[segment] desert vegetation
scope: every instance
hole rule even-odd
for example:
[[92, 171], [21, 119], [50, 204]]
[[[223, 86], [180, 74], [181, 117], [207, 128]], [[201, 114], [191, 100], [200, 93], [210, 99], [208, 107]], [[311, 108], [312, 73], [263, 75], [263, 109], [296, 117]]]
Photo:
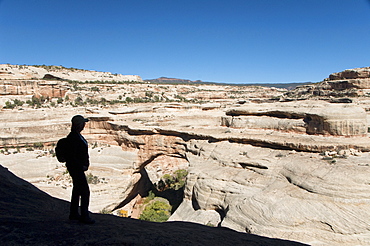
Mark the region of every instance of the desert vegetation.
[[173, 175], [169, 174], [165, 174], [159, 181], [157, 185], [157, 189], [160, 191], [164, 191], [169, 189], [178, 190], [184, 187], [187, 175], [188, 175], [188, 171], [183, 169], [179, 169], [181, 170], [176, 170]]
[[167, 221], [171, 214], [171, 206], [167, 200], [163, 198], [157, 197], [156, 197], [154, 193], [150, 191], [148, 197], [145, 198], [142, 206], [144, 207], [144, 208], [141, 213], [139, 219], [148, 221], [159, 222], [163, 222]]

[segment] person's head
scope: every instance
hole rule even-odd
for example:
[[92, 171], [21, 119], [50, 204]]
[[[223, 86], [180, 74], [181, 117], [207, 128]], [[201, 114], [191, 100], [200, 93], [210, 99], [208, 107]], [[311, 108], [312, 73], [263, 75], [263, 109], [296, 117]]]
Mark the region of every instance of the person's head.
[[86, 122], [90, 121], [89, 120], [80, 115], [74, 115], [76, 116], [72, 117], [71, 121], [72, 123], [71, 130], [79, 133], [80, 132], [84, 129]]

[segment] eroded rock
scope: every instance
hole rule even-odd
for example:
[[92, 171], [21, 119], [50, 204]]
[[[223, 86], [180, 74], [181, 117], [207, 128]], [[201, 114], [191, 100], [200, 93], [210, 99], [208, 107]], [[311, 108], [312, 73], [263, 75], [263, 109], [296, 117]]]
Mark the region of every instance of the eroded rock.
[[[306, 128], [307, 134], [325, 134], [347, 136], [359, 136], [367, 134], [367, 118], [366, 111], [361, 107], [351, 104], [332, 104], [323, 102], [311, 101], [312, 102], [296, 103], [298, 102], [267, 104], [250, 104], [228, 110], [226, 114], [232, 116], [232, 118], [224, 118], [223, 125], [240, 128], [246, 128], [250, 125], [255, 128], [257, 127], [271, 129], [292, 130]], [[258, 118], [250, 116], [260, 116]], [[248, 116], [250, 117], [240, 117], [242, 116]]]

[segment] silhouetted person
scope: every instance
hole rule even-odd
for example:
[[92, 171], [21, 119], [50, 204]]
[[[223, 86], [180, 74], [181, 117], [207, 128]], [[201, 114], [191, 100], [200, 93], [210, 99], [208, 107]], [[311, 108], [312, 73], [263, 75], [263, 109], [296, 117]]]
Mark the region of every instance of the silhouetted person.
[[[72, 178], [73, 183], [73, 187], [70, 207], [70, 211], [69, 220], [78, 220], [83, 223], [92, 224], [96, 222], [90, 218], [88, 208], [89, 204], [90, 192], [87, 180], [84, 172], [88, 170], [89, 164], [88, 144], [84, 137], [79, 133], [83, 130], [88, 119], [87, 119], [80, 115], [77, 115], [72, 118], [72, 124], [71, 131], [67, 137], [68, 141], [68, 153], [66, 157], [66, 166], [69, 173]], [[81, 215], [78, 210], [80, 201], [81, 199], [81, 208], [80, 206]]]

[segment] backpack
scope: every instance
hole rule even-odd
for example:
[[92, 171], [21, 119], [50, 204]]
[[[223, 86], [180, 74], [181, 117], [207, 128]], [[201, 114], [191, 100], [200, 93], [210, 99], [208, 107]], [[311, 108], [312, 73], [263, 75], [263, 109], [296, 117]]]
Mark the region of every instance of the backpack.
[[59, 140], [58, 141], [55, 150], [56, 156], [58, 161], [61, 162], [66, 162], [68, 152], [69, 142], [67, 138], [63, 138]]

